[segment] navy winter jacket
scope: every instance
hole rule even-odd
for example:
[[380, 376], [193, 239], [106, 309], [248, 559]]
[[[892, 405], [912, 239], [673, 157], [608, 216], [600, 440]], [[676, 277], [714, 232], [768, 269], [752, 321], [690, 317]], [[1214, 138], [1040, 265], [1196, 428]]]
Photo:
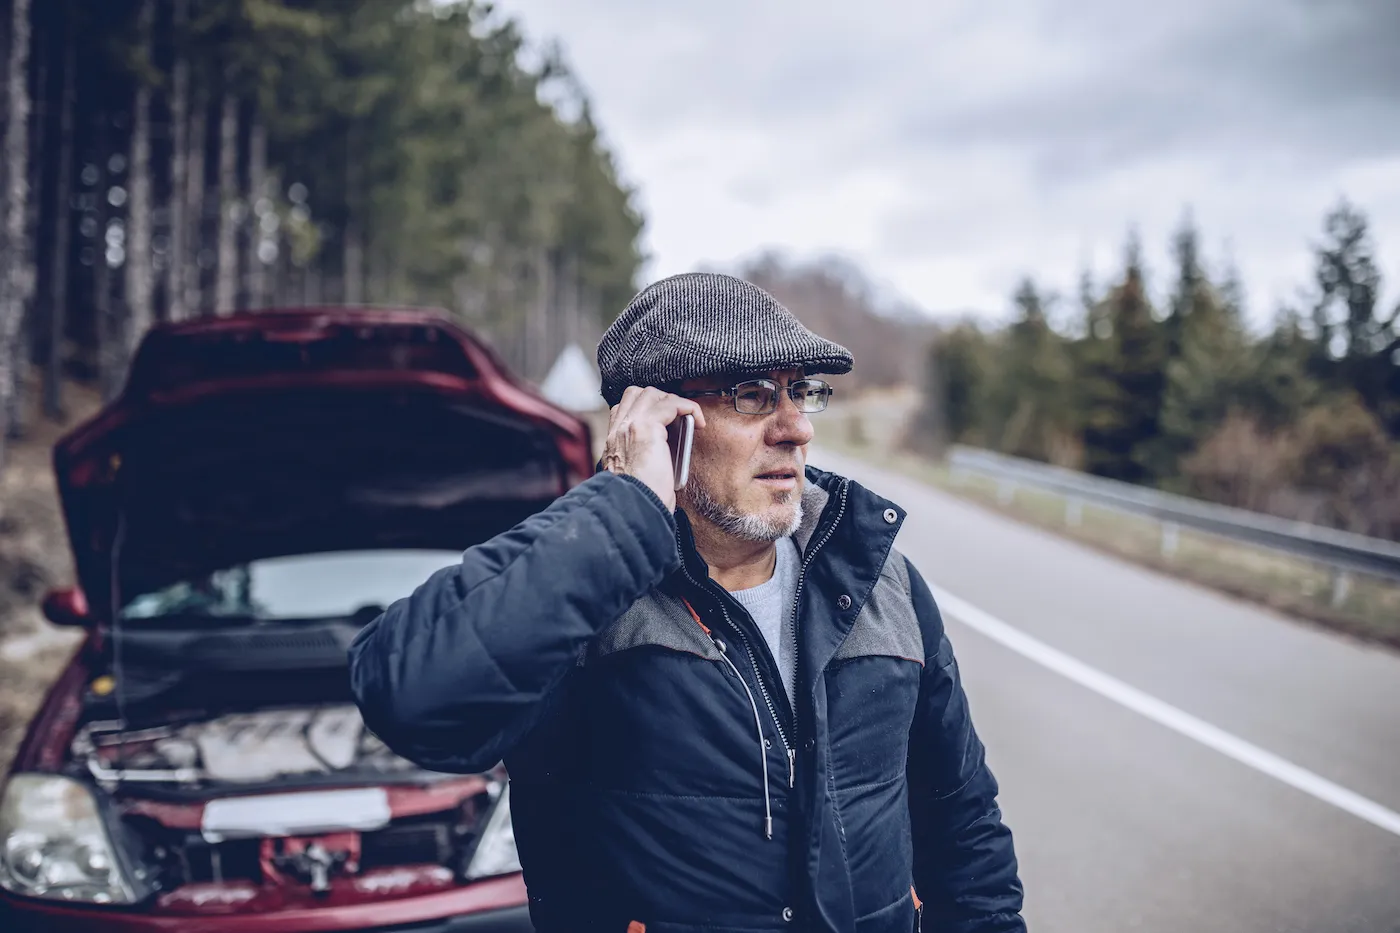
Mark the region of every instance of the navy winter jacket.
[[460, 565], [443, 569], [361, 631], [350, 651], [352, 685], [366, 722], [393, 750], [433, 770], [474, 773], [504, 761], [510, 775], [513, 822], [535, 926], [542, 933], [624, 933], [635, 920], [651, 933], [793, 931], [832, 933], [907, 933], [917, 928], [916, 891], [925, 932], [1011, 933], [1024, 930], [1017, 863], [938, 608], [925, 582], [891, 546], [905, 513], [852, 481], [808, 468], [804, 526], [796, 536], [803, 558], [797, 601], [798, 661], [796, 703], [790, 703], [770, 650], [743, 607], [708, 577], [683, 512], [672, 515], [649, 489], [633, 478], [600, 472], [510, 531], [466, 551]]

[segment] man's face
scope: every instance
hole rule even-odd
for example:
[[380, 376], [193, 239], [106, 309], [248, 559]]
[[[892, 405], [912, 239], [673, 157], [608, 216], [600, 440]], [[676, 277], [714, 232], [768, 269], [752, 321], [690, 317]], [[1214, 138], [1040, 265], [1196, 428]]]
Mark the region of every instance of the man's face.
[[[774, 541], [795, 532], [801, 520], [801, 504], [807, 448], [813, 436], [811, 422], [786, 393], [779, 393], [777, 409], [764, 416], [737, 412], [731, 397], [703, 397], [697, 400], [705, 408], [706, 428], [696, 430], [688, 485], [678, 493], [678, 501], [690, 515], [703, 518], [727, 534], [750, 541]], [[683, 382], [681, 391], [698, 391], [725, 388], [758, 376], [710, 377]], [[785, 387], [804, 376], [802, 369], [775, 370], [763, 375]]]

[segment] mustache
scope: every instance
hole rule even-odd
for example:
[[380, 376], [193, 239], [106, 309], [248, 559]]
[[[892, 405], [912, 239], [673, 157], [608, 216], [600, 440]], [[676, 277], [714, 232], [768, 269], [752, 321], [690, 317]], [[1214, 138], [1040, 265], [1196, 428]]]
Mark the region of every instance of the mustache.
[[799, 476], [803, 474], [804, 466], [803, 462], [799, 460], [764, 467], [756, 471], [753, 475], [758, 476], [768, 475], [780, 473], [790, 473]]

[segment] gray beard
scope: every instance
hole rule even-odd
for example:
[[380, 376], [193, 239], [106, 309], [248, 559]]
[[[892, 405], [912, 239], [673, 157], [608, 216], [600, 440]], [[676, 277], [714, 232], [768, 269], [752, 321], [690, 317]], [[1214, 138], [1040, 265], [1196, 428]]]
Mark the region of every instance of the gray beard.
[[742, 512], [732, 506], [720, 502], [712, 495], [697, 475], [693, 473], [686, 491], [692, 507], [696, 513], [722, 532], [739, 540], [763, 543], [772, 543], [796, 533], [802, 522], [803, 512], [801, 498], [797, 497], [796, 505], [790, 520], [772, 519]]

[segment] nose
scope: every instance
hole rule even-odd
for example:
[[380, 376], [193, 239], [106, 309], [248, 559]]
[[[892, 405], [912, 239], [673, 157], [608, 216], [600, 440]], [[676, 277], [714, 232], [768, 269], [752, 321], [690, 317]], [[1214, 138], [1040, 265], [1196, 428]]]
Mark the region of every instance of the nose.
[[814, 433], [809, 417], [799, 409], [788, 393], [784, 392], [779, 395], [778, 405], [770, 416], [766, 441], [771, 446], [804, 446], [810, 443]]

